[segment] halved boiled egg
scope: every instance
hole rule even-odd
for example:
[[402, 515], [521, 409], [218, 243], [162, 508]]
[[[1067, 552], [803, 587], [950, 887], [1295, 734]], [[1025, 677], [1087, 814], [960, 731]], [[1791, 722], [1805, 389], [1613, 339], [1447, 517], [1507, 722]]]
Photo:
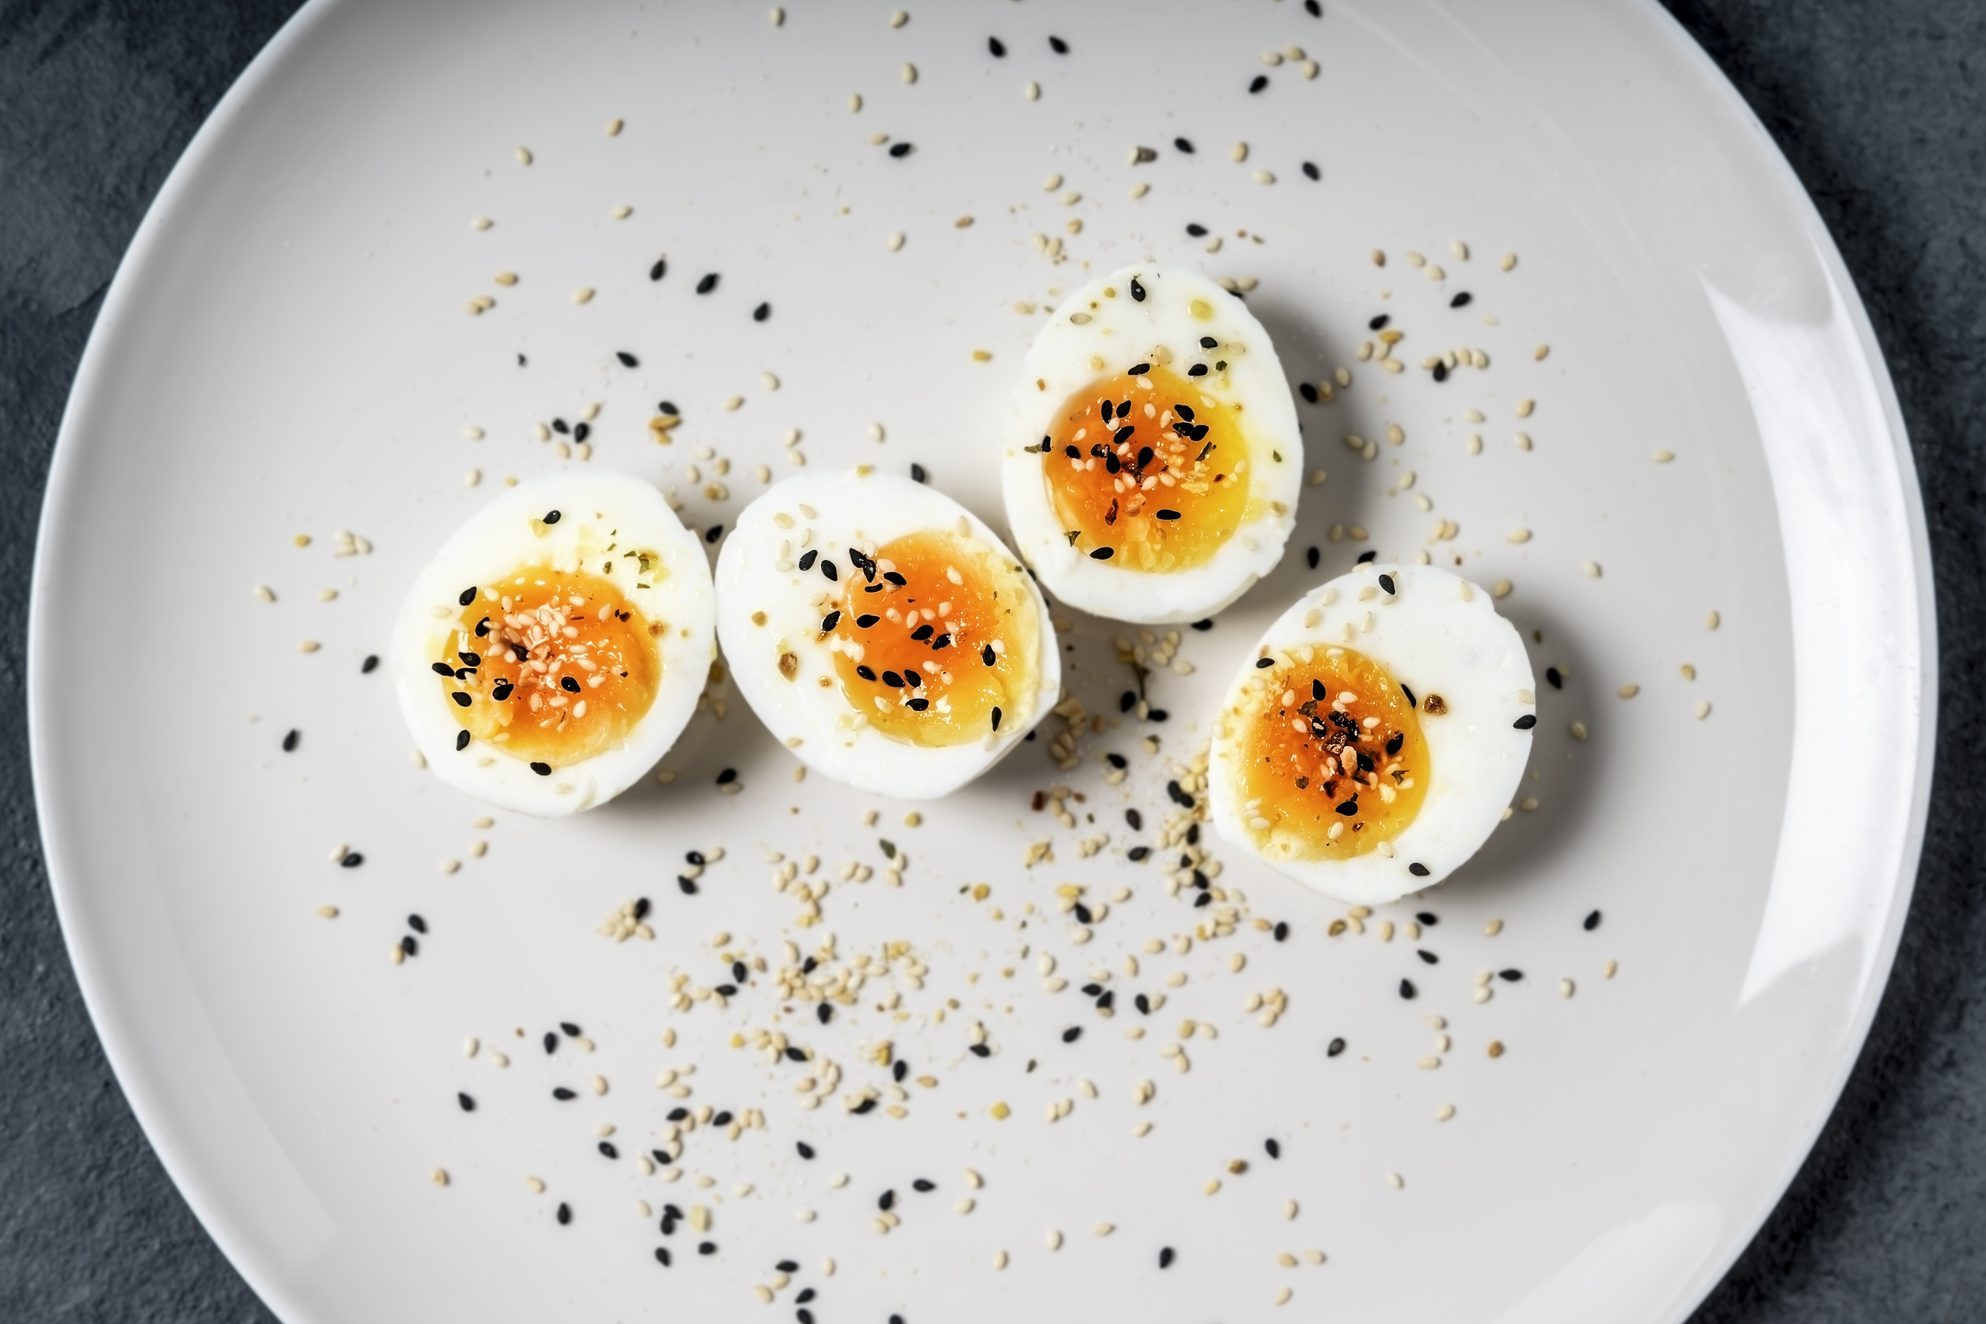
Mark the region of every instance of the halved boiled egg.
[[712, 581], [702, 548], [653, 486], [630, 476], [558, 474], [518, 484], [469, 518], [414, 581], [397, 620], [392, 651], [401, 710], [430, 768], [449, 785], [502, 807], [547, 816], [570, 814], [613, 798], [649, 770], [671, 747], [693, 712], [714, 658]]
[[971, 781], [1013, 749], [1056, 700], [1061, 676], [1056, 642], [1045, 604], [1026, 571], [989, 528], [954, 501], [922, 483], [861, 469], [800, 475], [776, 484], [742, 511], [718, 558], [719, 635], [735, 684], [763, 723], [810, 767], [857, 788], [905, 798], [940, 797]]
[[1212, 815], [1221, 833], [1283, 874], [1348, 904], [1378, 904], [1439, 883], [1474, 854], [1501, 821], [1526, 765], [1536, 721], [1533, 672], [1518, 632], [1494, 610], [1489, 593], [1432, 566], [1367, 564], [1314, 589], [1271, 625], [1229, 689], [1214, 734], [1209, 771]]
[[1179, 622], [1207, 616], [1232, 602], [1277, 563], [1295, 520], [1303, 452], [1294, 406], [1270, 337], [1242, 301], [1196, 270], [1149, 264], [1129, 267], [1082, 285], [1058, 308], [1029, 348], [1004, 442], [1004, 505], [1018, 550], [1057, 599], [1100, 616], [1143, 623]]

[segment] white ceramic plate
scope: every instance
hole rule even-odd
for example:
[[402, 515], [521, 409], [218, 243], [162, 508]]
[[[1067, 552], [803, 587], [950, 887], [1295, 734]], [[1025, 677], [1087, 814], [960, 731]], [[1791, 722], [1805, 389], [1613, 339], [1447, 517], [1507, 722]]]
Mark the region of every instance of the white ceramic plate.
[[[311, 5], [232, 91], [162, 192], [102, 313], [57, 450], [36, 581], [31, 708], [44, 841], [80, 981], [132, 1104], [200, 1218], [286, 1320], [707, 1318], [742, 1310], [787, 1256], [826, 1320], [1266, 1317], [1284, 1287], [1307, 1318], [1660, 1322], [1682, 1318], [1740, 1250], [1805, 1154], [1861, 1044], [1902, 924], [1926, 804], [1933, 648], [1926, 543], [1896, 405], [1849, 280], [1796, 182], [1730, 89], [1654, 5], [1583, 3], [1278, 3], [927, 7], [893, 30], [885, 8], [795, 2], [781, 27], [759, 6], [345, 3]], [[1177, 955], [1142, 952], [1206, 919], [1123, 851], [1155, 836], [1166, 766], [1114, 712], [1125, 677], [1103, 623], [1072, 628], [1071, 691], [1108, 719], [1067, 773], [1033, 749], [907, 828], [901, 808], [806, 782], [735, 700], [670, 758], [680, 777], [576, 820], [471, 826], [480, 809], [414, 769], [384, 673], [361, 676], [414, 569], [499, 478], [565, 464], [532, 425], [600, 400], [595, 459], [677, 488], [697, 524], [726, 520], [797, 426], [810, 463], [911, 464], [997, 522], [993, 425], [1041, 304], [1085, 273], [1149, 254], [1245, 278], [1293, 373], [1356, 372], [1335, 403], [1301, 409], [1317, 467], [1286, 565], [1152, 682], [1166, 755], [1188, 755], [1216, 690], [1285, 600], [1368, 545], [1411, 557], [1444, 517], [1466, 574], [1515, 584], [1503, 606], [1567, 680], [1546, 692], [1524, 812], [1448, 888], [1327, 938], [1338, 909], [1238, 861], [1216, 880], [1293, 933], [1281, 945], [1251, 927]], [[834, 933], [846, 954], [905, 939], [930, 967], [891, 1018], [879, 980], [825, 1030], [756, 979], [725, 1008], [668, 1009], [673, 977], [720, 983], [719, 931], [749, 954]], [[764, 1109], [764, 1131], [692, 1136], [676, 1185], [636, 1169], [673, 1101], [653, 1079], [696, 1063], [688, 1106]], [[818, 1112], [795, 1106], [795, 1068], [728, 1044], [773, 1027], [843, 1063], [843, 1085]], [[718, 1253], [660, 1268], [638, 1200], [708, 1205]], [[865, 1056], [885, 1037], [936, 1088], [911, 1087], [909, 1119], [847, 1116], [838, 1096], [886, 1078]], [[764, 851], [820, 854], [825, 921], [801, 931]], [[1134, 889], [1080, 947], [1053, 888]], [[653, 898], [658, 940], [611, 944], [594, 926], [632, 896]], [[1398, 377], [1353, 357], [1379, 311], [1408, 332]], [[1481, 346], [1491, 365], [1434, 386], [1420, 355]], [[1436, 967], [1378, 933], [1427, 908]], [[727, 847], [692, 899], [672, 883], [687, 848]], [[1081, 791], [1074, 831], [1029, 804], [1055, 783]], [[691, 417], [666, 450], [644, 434], [659, 396]], [[580, 1022], [596, 1052], [534, 1046], [559, 1019]], [[416, 960], [387, 961], [411, 911], [431, 926]], [[1094, 966], [1112, 974], [1114, 1020], [1076, 991]], [[1164, 1053], [1187, 1018], [1208, 1022], [1179, 1074]], [[1288, 1012], [1263, 1029], [1244, 999], [1280, 987]], [[1260, 56], [1295, 44], [1322, 63], [1320, 78]], [[1339, 440], [1405, 429], [1368, 464]], [[1881, 743], [1874, 776], [1846, 758], [1858, 732]], [[895, 1232], [870, 1227], [883, 1189], [901, 1192]], [[1478, 969], [1528, 975], [1472, 1002]], [[371, 539], [371, 555], [334, 556], [339, 528]], [[1047, 951], [1072, 987], [1050, 993], [1035, 963]], [[1128, 783], [1105, 784], [1110, 750], [1132, 757]], [[619, 1162], [598, 1155], [597, 1124], [616, 1124]], [[892, 889], [881, 837], [909, 866]], [[975, 1019], [999, 1051], [966, 1054]]]

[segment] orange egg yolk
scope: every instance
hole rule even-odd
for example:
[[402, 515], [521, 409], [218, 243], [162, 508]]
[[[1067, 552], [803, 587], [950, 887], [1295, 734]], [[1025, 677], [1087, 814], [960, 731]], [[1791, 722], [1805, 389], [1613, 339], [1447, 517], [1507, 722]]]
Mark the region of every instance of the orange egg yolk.
[[1053, 430], [1042, 440], [1045, 480], [1053, 508], [1072, 544], [1094, 558], [1137, 571], [1166, 572], [1204, 564], [1225, 544], [1243, 520], [1248, 500], [1247, 451], [1237, 410], [1166, 367], [1140, 363], [1121, 375], [1095, 381], [1068, 399], [1054, 417]]
[[[1429, 756], [1415, 699], [1377, 661], [1348, 647], [1309, 648], [1259, 667], [1230, 721], [1239, 721], [1244, 813], [1257, 835], [1288, 858], [1350, 857], [1367, 853], [1400, 834], [1416, 817], [1430, 780]], [[1442, 710], [1439, 695], [1424, 698], [1431, 714]]]
[[540, 771], [580, 761], [622, 743], [654, 702], [662, 673], [656, 640], [663, 627], [644, 618], [613, 582], [587, 572], [525, 566], [500, 581], [468, 590], [447, 651], [432, 667], [466, 738], [480, 739], [530, 762]]
[[843, 571], [844, 591], [829, 600], [821, 631], [832, 638], [836, 670], [849, 703], [874, 727], [896, 739], [931, 748], [977, 741], [1031, 715], [1040, 623], [1021, 568], [977, 541], [939, 531], [920, 531], [884, 543], [871, 557], [852, 552], [855, 568]]

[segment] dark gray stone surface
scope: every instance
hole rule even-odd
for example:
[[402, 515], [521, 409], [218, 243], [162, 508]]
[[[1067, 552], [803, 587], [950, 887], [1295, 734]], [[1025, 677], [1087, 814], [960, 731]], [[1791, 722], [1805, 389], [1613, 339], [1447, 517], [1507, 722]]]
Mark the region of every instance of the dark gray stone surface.
[[[1895, 376], [1919, 463], [1938, 573], [1943, 712], [1932, 821], [1911, 924], [1868, 1047], [1834, 1117], [1784, 1203], [1698, 1316], [1698, 1324], [1852, 1324], [1986, 1319], [1986, 1057], [1981, 1057], [1986, 921], [1979, 904], [1986, 832], [1979, 748], [1986, 735], [1976, 678], [1986, 674], [1981, 581], [1986, 549], [1986, 237], [1986, 5], [1977, 0], [1671, 0], [1671, 6], [1760, 114], [1814, 196], [1856, 276]], [[22, 660], [31, 550], [49, 455], [70, 381], [109, 277], [151, 197], [210, 107], [294, 7], [285, 0], [0, 0], [0, 473], [0, 693], [6, 694], [0, 792], [0, 1321], [265, 1321], [272, 1318], [214, 1248], [162, 1172], [113, 1080], [82, 1006], [56, 926], [40, 856], [26, 763]], [[1852, 814], [1856, 785], [1843, 782], [1843, 814]]]

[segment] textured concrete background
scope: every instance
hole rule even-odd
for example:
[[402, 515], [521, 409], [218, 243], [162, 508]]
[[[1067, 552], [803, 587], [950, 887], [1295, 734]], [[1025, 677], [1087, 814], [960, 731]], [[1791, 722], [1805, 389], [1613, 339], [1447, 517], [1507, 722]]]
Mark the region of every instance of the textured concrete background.
[[[1986, 1319], [1986, 1056], [1981, 1054], [1986, 924], [1979, 901], [1986, 832], [1979, 748], [1986, 735], [1976, 678], [1986, 673], [1980, 575], [1986, 568], [1986, 377], [1977, 368], [1986, 347], [1986, 4], [1978, 0], [1670, 0], [1671, 6], [1763, 118], [1816, 200], [1855, 274], [1896, 379], [1922, 475], [1938, 577], [1944, 711], [1931, 827], [1912, 920], [1868, 1048], [1825, 1135], [1766, 1229], [1699, 1314], [1697, 1324], [1850, 1324]], [[113, 1080], [82, 1006], [57, 929], [38, 847], [24, 747], [23, 638], [32, 541], [58, 416], [104, 289], [149, 200], [215, 101], [294, 7], [288, 0], [0, 0], [0, 559], [0, 840], [0, 1321], [267, 1321], [272, 1318], [213, 1247], [160, 1169]]]

